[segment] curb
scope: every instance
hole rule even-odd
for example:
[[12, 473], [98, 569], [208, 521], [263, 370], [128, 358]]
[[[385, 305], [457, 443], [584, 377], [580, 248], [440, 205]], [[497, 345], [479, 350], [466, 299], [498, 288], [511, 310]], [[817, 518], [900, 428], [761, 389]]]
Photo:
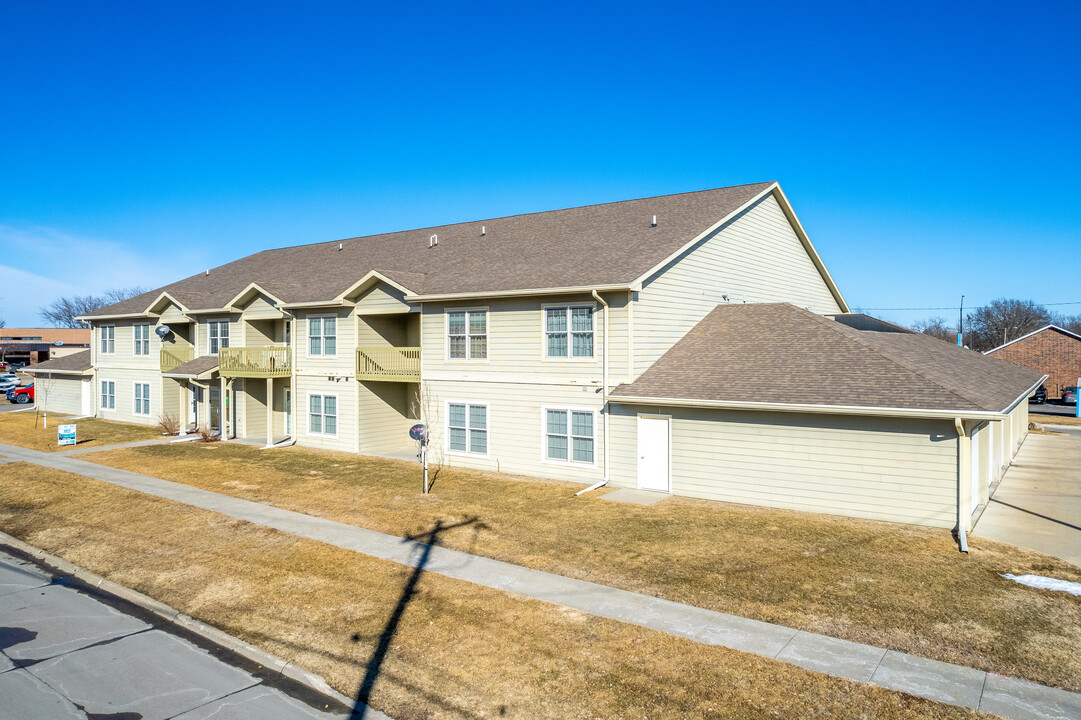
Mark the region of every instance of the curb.
[[[331, 687], [322, 676], [302, 668], [239, 639], [217, 628], [195, 619], [165, 604], [139, 592], [121, 585], [0, 531], [0, 544], [5, 544], [37, 559], [60, 574], [74, 577], [90, 586], [140, 607], [158, 616], [167, 622], [178, 626], [270, 670], [307, 687], [311, 690], [335, 700], [346, 708], [353, 708], [356, 702]], [[366, 715], [378, 719], [381, 714], [369, 708]]]

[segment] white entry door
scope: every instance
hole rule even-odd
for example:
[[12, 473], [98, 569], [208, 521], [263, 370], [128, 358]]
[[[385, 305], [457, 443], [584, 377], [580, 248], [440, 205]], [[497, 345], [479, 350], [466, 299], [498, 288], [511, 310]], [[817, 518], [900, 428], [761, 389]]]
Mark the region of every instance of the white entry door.
[[645, 415], [639, 415], [637, 421], [638, 473], [638, 488], [669, 492], [669, 430], [670, 418]]

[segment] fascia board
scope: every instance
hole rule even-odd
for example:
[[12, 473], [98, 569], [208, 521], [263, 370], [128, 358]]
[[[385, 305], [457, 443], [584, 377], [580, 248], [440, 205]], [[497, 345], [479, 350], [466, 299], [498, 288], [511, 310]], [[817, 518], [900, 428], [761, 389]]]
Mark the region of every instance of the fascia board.
[[253, 290], [263, 294], [275, 301], [280, 307], [284, 302], [260, 286], [256, 283], [252, 282], [225, 304], [227, 308], [234, 309], [241, 312], [240, 308], [235, 308], [236, 303], [241, 301], [243, 297]]
[[1058, 326], [1053, 324], [1049, 324], [1007, 343], [983, 352], [984, 356], [1001, 349], [1049, 329], [1053, 329], [1059, 331], [1076, 339], [1081, 340], [1081, 335], [1076, 334]]
[[159, 296], [149, 305], [148, 305], [144, 313], [149, 314], [161, 314], [159, 313], [154, 313], [153, 308], [159, 304], [163, 300], [167, 300], [171, 302], [181, 309], [182, 312], [188, 312], [188, 310], [183, 304], [170, 294], [164, 291], [159, 294]]
[[797, 235], [809, 254], [812, 261], [821, 274], [831, 292], [844, 312], [851, 313], [848, 305], [813, 244], [780, 186], [776, 182], [773, 192], [786, 216], [796, 231]]
[[403, 285], [394, 281], [377, 271], [373, 270], [364, 275], [363, 277], [337, 296], [334, 301], [345, 304], [347, 302], [346, 298], [350, 295], [364, 287], [368, 283], [374, 280], [385, 283], [397, 289], [407, 295], [413, 294], [413, 291]]
[[90, 316], [86, 315], [76, 316], [75, 320], [86, 322], [91, 322], [135, 318], [147, 318], [152, 317], [152, 314], [145, 312], [107, 315], [98, 315]]
[[337, 300], [305, 302], [289, 303], [282, 303], [279, 307], [283, 309], [306, 308], [335, 307], [350, 307], [352, 303], [335, 299]]
[[608, 395], [609, 402], [620, 404], [638, 404], [712, 409], [749, 410], [772, 412], [795, 412], [825, 414], [925, 418], [928, 419], [950, 419], [959, 417], [965, 419], [988, 420], [1000, 419], [1002, 414], [989, 411], [969, 411], [901, 408], [821, 405], [789, 403], [768, 403], [737, 401], [718, 401], [678, 398], [663, 398], [636, 396]]
[[88, 376], [93, 374], [93, 368], [89, 368], [81, 371], [73, 370], [57, 370], [45, 368], [46, 369], [33, 369], [27, 368], [22, 371], [28, 374], [35, 375], [39, 373], [44, 374], [63, 375]]
[[1028, 398], [1049, 376], [1044, 374], [1041, 378], [1003, 410], [1001, 414], [1008, 414], [1014, 410], [1020, 403]]
[[406, 295], [405, 300], [409, 302], [430, 302], [490, 298], [574, 294], [583, 293], [588, 294], [595, 290], [599, 292], [627, 291], [634, 289], [633, 284], [617, 284], [613, 285], [596, 285], [553, 288], [538, 288], [504, 291], [487, 291], [467, 293], [454, 293], [423, 295]]

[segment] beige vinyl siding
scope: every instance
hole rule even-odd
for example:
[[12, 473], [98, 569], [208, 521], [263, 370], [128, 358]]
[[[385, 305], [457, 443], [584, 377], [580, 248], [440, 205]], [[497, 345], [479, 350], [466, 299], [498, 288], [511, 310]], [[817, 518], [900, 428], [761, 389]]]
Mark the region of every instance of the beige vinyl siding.
[[83, 415], [83, 389], [90, 381], [82, 376], [62, 375], [55, 375], [50, 378], [44, 375], [34, 378], [37, 405], [46, 411], [72, 415]]
[[172, 303], [170, 303], [161, 313], [159, 317], [159, 323], [171, 324], [172, 323], [186, 323], [191, 321], [179, 307]]
[[[351, 377], [355, 376], [355, 366], [356, 330], [354, 320], [348, 311], [340, 308], [321, 311], [310, 311], [299, 315], [294, 327], [294, 360], [298, 373], [329, 374]], [[309, 318], [332, 316], [336, 318], [335, 328], [336, 344], [335, 356], [311, 355], [308, 332]], [[353, 393], [351, 386], [348, 392]]]
[[266, 379], [245, 379], [242, 394], [243, 403], [242, 407], [243, 419], [243, 437], [250, 439], [265, 441], [267, 429], [266, 415], [267, 409]]
[[[595, 384], [601, 383], [604, 334], [604, 308], [588, 295], [563, 296], [556, 296], [488, 301], [483, 303], [426, 304], [422, 317], [422, 377], [426, 379], [496, 379], [508, 381]], [[590, 358], [546, 358], [544, 307], [568, 305], [594, 307], [594, 356]], [[487, 359], [447, 359], [447, 310], [487, 309]], [[613, 386], [625, 380], [627, 350], [626, 309], [628, 294], [613, 293], [603, 298], [610, 304], [610, 382]]]
[[[299, 445], [326, 449], [355, 452], [357, 435], [356, 388], [356, 380], [328, 380], [326, 376], [301, 375], [297, 377], [294, 399], [296, 410], [294, 417], [295, 429], [295, 436]], [[337, 435], [333, 436], [312, 434], [309, 429], [309, 395], [314, 394], [331, 394], [337, 396]]]
[[[94, 407], [97, 415], [105, 419], [152, 426], [157, 424], [162, 405], [163, 384], [166, 379], [162, 378], [157, 367], [152, 370], [110, 367], [103, 367], [96, 370], [94, 382]], [[137, 382], [150, 384], [151, 399], [149, 415], [134, 415], [134, 384]], [[100, 407], [101, 381], [115, 381], [116, 410], [102, 411]]]
[[162, 413], [170, 415], [178, 420], [182, 426], [186, 418], [185, 403], [190, 403], [190, 399], [185, 389], [178, 380], [167, 378], [161, 378], [161, 400], [160, 405]]
[[219, 315], [199, 316], [197, 331], [198, 339], [196, 345], [196, 356], [205, 356], [210, 354], [209, 333], [209, 322], [227, 320], [229, 321], [229, 343], [231, 347], [242, 346], [242, 325], [239, 316]]
[[820, 314], [841, 312], [841, 308], [775, 198], [769, 195], [644, 283], [634, 310], [634, 335], [635, 377], [641, 374], [718, 304], [729, 302], [767, 303], [788, 302]]
[[415, 311], [416, 307], [411, 305], [404, 300], [404, 293], [397, 289], [383, 283], [379, 283], [361, 293], [356, 300], [356, 313], [362, 314], [399, 313]]
[[955, 523], [958, 439], [950, 422], [900, 419], [685, 409], [640, 408], [617, 405], [613, 411], [612, 438], [612, 485], [631, 487], [637, 486], [637, 413], [671, 415], [671, 487], [674, 494], [707, 499], [951, 528]]
[[[430, 405], [434, 417], [429, 421], [432, 433], [430, 461], [436, 462], [441, 456], [446, 465], [589, 483], [598, 482], [603, 476], [603, 419], [600, 396], [595, 388], [532, 384], [510, 384], [495, 382], [451, 382], [427, 382], [432, 398]], [[545, 462], [543, 457], [545, 436], [542, 411], [545, 407], [555, 409], [571, 408], [597, 411], [594, 429], [594, 465]], [[488, 405], [488, 457], [446, 452], [445, 409], [447, 401]]]
[[411, 407], [418, 386], [414, 384], [395, 382], [360, 382], [358, 398], [359, 418], [359, 451], [363, 453], [378, 454], [382, 452], [392, 452], [411, 448], [416, 443], [408, 438], [408, 429], [417, 422], [411, 415]]
[[283, 313], [274, 306], [273, 300], [263, 294], [259, 293], [247, 302], [243, 304], [243, 316], [247, 319], [279, 319], [283, 317]]
[[[119, 321], [112, 324], [115, 329], [114, 353], [100, 354], [100, 327], [95, 329], [93, 336], [94, 352], [91, 358], [96, 367], [107, 368], [142, 369], [160, 370], [160, 356], [161, 340], [154, 331], [157, 323], [152, 320], [139, 321], [141, 322]], [[134, 332], [132, 327], [137, 324], [149, 326], [149, 354], [135, 356], [134, 351]]]

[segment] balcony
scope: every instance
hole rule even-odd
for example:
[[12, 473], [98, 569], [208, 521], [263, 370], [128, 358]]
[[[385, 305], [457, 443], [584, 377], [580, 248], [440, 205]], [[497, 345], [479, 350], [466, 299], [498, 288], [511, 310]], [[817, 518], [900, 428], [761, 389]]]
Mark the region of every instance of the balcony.
[[356, 376], [357, 380], [374, 381], [407, 382], [420, 382], [420, 347], [366, 347], [356, 349]]
[[291, 373], [291, 349], [286, 347], [233, 347], [220, 349], [218, 355], [219, 365], [218, 370], [220, 375], [224, 377], [255, 378], [274, 378], [289, 377]]
[[162, 348], [160, 352], [160, 371], [164, 373], [169, 371], [193, 359], [193, 350], [190, 346], [185, 348]]

